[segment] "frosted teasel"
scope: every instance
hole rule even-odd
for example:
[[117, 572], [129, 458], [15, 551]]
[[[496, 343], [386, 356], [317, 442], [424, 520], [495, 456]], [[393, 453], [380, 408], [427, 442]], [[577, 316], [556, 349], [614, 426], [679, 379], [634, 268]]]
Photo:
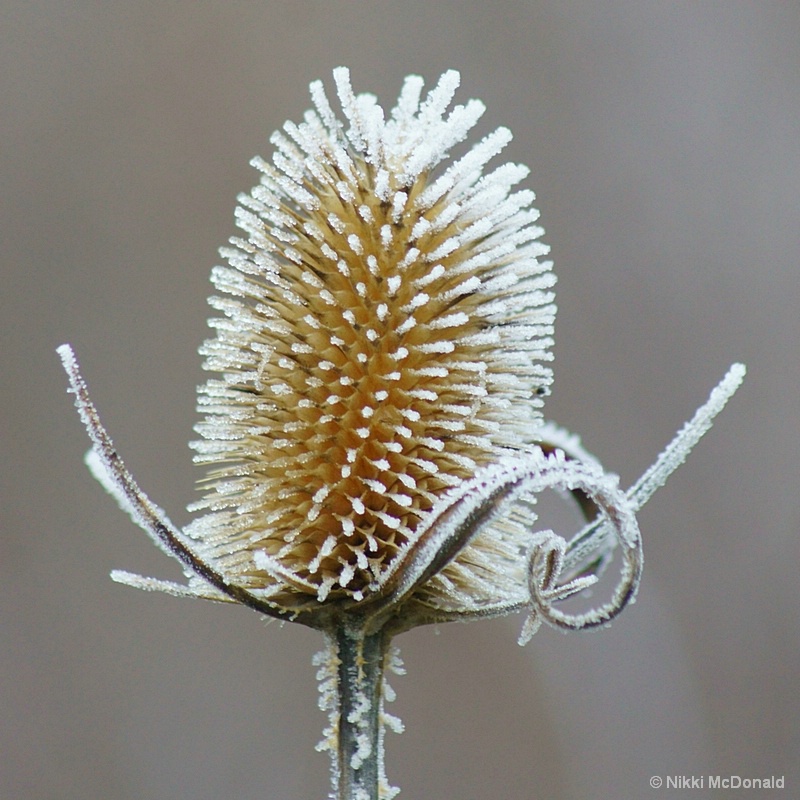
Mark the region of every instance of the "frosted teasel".
[[[272, 135], [273, 163], [255, 159], [261, 183], [238, 201], [237, 224], [246, 234], [221, 251], [229, 265], [212, 270], [215, 337], [201, 347], [207, 369], [219, 375], [200, 387], [197, 462], [209, 466], [205, 497], [190, 508], [204, 513], [182, 531], [143, 493], [125, 468], [98, 417], [69, 345], [58, 348], [93, 446], [86, 459], [94, 475], [161, 548], [182, 563], [186, 585], [115, 571], [113, 579], [139, 588], [246, 605], [266, 616], [305, 624], [324, 632], [328, 646], [317, 658], [323, 706], [331, 716], [321, 747], [332, 754], [333, 799], [363, 800], [394, 797], [383, 771], [383, 731], [402, 727], [384, 708], [393, 695], [384, 674], [401, 667], [391, 639], [413, 626], [528, 611], [519, 643], [525, 643], [543, 622], [567, 630], [607, 625], [635, 597], [643, 562], [636, 512], [689, 453], [743, 379], [744, 367], [736, 364], [646, 474], [626, 492], [572, 436], [542, 418], [541, 406], [550, 386], [555, 282], [530, 191], [514, 189], [529, 171], [512, 163], [486, 169], [512, 136], [500, 127], [454, 161], [448, 158], [485, 111], [476, 99], [448, 110], [460, 78], [450, 70], [422, 101], [423, 79], [410, 75], [387, 119], [372, 94], [354, 95], [346, 68], [333, 73], [345, 119], [336, 116], [319, 81], [310, 86], [316, 110]], [[536, 497], [547, 488], [571, 492], [587, 516], [586, 527], [568, 540], [550, 531], [534, 532]], [[595, 583], [618, 550], [621, 574], [609, 600], [579, 615], [556, 607]]]

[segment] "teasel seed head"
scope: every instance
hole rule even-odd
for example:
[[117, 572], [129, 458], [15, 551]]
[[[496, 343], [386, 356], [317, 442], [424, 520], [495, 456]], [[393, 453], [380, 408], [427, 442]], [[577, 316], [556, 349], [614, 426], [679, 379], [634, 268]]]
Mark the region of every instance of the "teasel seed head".
[[[359, 601], [380, 590], [396, 559], [409, 550], [440, 498], [483, 468], [535, 445], [541, 423], [540, 406], [551, 382], [550, 359], [555, 312], [551, 263], [539, 260], [546, 254], [531, 191], [515, 189], [528, 170], [516, 163], [486, 168], [512, 137], [506, 128], [497, 129], [459, 157], [449, 157], [485, 111], [475, 99], [446, 111], [460, 80], [452, 70], [421, 100], [422, 79], [407, 77], [396, 107], [386, 116], [372, 95], [354, 95], [346, 68], [333, 72], [345, 120], [336, 117], [319, 82], [310, 87], [316, 109], [272, 136], [273, 161], [253, 160], [262, 174], [259, 186], [240, 198], [236, 221], [245, 234], [221, 252], [229, 264], [214, 269], [211, 277], [219, 294], [209, 301], [223, 316], [210, 322], [217, 335], [202, 347], [206, 369], [220, 374], [201, 387], [196, 461], [209, 466], [206, 497], [191, 508], [206, 512], [185, 531], [231, 581], [289, 607], [343, 596]], [[496, 549], [516, 523], [508, 518], [489, 547]]]
[[[204, 513], [182, 531], [144, 494], [123, 464], [96, 411], [70, 345], [58, 348], [92, 445], [86, 462], [105, 488], [162, 549], [180, 561], [189, 583], [181, 584], [114, 570], [114, 580], [144, 589], [243, 604], [263, 614], [348, 636], [354, 625], [365, 634], [390, 636], [419, 624], [497, 616], [528, 608], [523, 641], [544, 622], [565, 630], [606, 625], [634, 599], [642, 567], [642, 546], [635, 514], [687, 455], [738, 387], [746, 370], [737, 363], [643, 477], [625, 493], [574, 436], [542, 420], [540, 408], [550, 386], [554, 280], [530, 191], [514, 188], [528, 173], [522, 165], [487, 166], [511, 139], [504, 127], [451, 157], [485, 110], [475, 99], [449, 109], [459, 75], [448, 71], [422, 101], [422, 78], [407, 77], [395, 108], [386, 116], [372, 95], [354, 95], [346, 68], [333, 73], [344, 119], [337, 118], [319, 81], [310, 86], [315, 109], [273, 136], [273, 161], [253, 160], [262, 178], [236, 211], [243, 233], [222, 251], [229, 265], [212, 270], [215, 337], [201, 347], [207, 369], [218, 374], [200, 388], [197, 461], [208, 467], [204, 499], [190, 507]], [[536, 497], [547, 488], [572, 492], [589, 523], [569, 541], [551, 532], [534, 533]], [[556, 610], [554, 605], [594, 584], [619, 548], [622, 573], [609, 602], [575, 615]]]

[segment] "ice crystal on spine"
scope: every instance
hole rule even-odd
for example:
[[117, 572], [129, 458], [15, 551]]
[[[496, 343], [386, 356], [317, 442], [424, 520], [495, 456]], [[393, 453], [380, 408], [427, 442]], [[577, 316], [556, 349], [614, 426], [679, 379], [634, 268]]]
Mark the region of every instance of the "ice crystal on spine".
[[241, 200], [236, 219], [247, 236], [223, 251], [230, 266], [215, 268], [211, 278], [221, 295], [210, 302], [225, 318], [211, 321], [217, 336], [202, 347], [206, 368], [223, 374], [202, 386], [200, 404], [207, 417], [197, 429], [205, 439], [194, 444], [197, 462], [212, 465], [210, 492], [193, 508], [209, 511], [186, 532], [209, 547], [209, 554], [244, 586], [312, 594], [321, 600], [343, 594], [358, 599], [379, 588], [395, 557], [412, 543], [421, 523], [444, 492], [510, 452], [529, 449], [537, 442], [541, 398], [552, 380], [548, 366], [554, 318], [551, 263], [538, 260], [546, 253], [530, 191], [513, 189], [528, 171], [512, 163], [487, 171], [486, 165], [511, 138], [501, 127], [455, 160], [448, 157], [483, 114], [484, 104], [474, 100], [447, 110], [459, 82], [457, 72], [447, 72], [423, 101], [419, 77], [407, 78], [397, 105], [386, 117], [372, 95], [354, 95], [346, 68], [333, 72], [345, 121], [336, 118], [320, 83], [311, 84], [316, 109], [271, 138], [276, 150], [271, 162], [253, 160], [262, 174], [260, 184]]

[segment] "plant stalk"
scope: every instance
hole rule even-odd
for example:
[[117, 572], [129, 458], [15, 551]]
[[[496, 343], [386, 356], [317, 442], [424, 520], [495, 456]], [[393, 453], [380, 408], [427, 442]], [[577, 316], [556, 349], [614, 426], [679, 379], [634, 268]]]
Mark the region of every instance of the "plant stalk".
[[337, 697], [334, 726], [338, 733], [335, 753], [332, 753], [335, 790], [333, 797], [337, 800], [381, 800], [385, 779], [383, 773], [383, 732], [382, 728], [383, 676], [386, 655], [390, 637], [382, 630], [367, 635], [361, 628], [340, 625], [335, 634], [336, 662], [336, 687]]

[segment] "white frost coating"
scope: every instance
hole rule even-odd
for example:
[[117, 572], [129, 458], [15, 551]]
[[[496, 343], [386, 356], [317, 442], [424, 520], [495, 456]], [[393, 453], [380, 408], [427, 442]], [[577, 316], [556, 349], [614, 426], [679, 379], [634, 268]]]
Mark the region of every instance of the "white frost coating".
[[712, 392], [707, 402], [699, 408], [693, 417], [678, 433], [656, 461], [633, 486], [629, 492], [629, 496], [637, 510], [645, 504], [659, 487], [663, 485], [670, 474], [682, 464], [695, 445], [710, 428], [714, 419], [727, 403], [741, 384], [747, 371], [742, 363], [734, 363], [721, 382]]
[[141, 524], [127, 494], [120, 487], [107, 469], [101, 457], [95, 449], [91, 448], [84, 454], [84, 461], [90, 473], [105, 490], [117, 503], [121, 510], [125, 512], [137, 525]]
[[399, 788], [390, 786], [386, 777], [384, 758], [385, 748], [385, 735], [387, 731], [401, 734], [404, 730], [404, 726], [401, 720], [385, 710], [386, 703], [391, 702], [395, 699], [395, 692], [388, 683], [386, 674], [391, 673], [398, 675], [406, 674], [397, 646], [391, 645], [384, 657], [384, 666], [380, 690], [378, 758], [379, 776], [379, 795], [382, 800], [391, 800], [400, 792]]
[[119, 459], [108, 434], [100, 422], [98, 414], [90, 399], [73, 352], [69, 345], [62, 345], [57, 350], [71, 383], [71, 390], [76, 396], [76, 406], [94, 446], [85, 456], [85, 461], [92, 474], [111, 495], [136, 524], [148, 533], [155, 544], [167, 554], [177, 558], [176, 553], [155, 530], [156, 525], [162, 526], [166, 533], [189, 552], [191, 552], [185, 538], [170, 521], [162, 509], [155, 504], [143, 493]]
[[357, 235], [353, 234], [349, 234], [347, 238], [349, 246], [356, 254], [361, 255], [363, 252], [363, 247], [361, 242]]
[[194, 587], [169, 581], [145, 577], [122, 570], [112, 570], [110, 574], [111, 579], [118, 583], [146, 591], [159, 591], [177, 597], [185, 597], [205, 599], [221, 602], [237, 602], [230, 597], [223, 593], [216, 590], [207, 583]]
[[327, 640], [325, 649], [320, 651], [314, 655], [312, 662], [318, 669], [316, 674], [319, 692], [318, 705], [323, 712], [328, 712], [328, 724], [323, 731], [323, 737], [316, 747], [317, 752], [330, 752], [332, 758], [333, 782], [335, 786], [338, 781], [337, 759], [335, 755], [337, 751], [339, 735], [338, 698], [338, 675], [337, 671], [338, 659], [335, 644], [332, 640]]
[[[627, 498], [634, 512], [642, 508], [653, 494], [684, 461], [695, 445], [710, 428], [716, 415], [721, 411], [740, 385], [746, 373], [745, 365], [735, 363], [730, 369], [718, 386], [712, 391], [707, 402], [701, 406], [677, 434], [655, 462], [627, 492]], [[564, 571], [567, 575], [598, 553], [603, 557], [597, 572], [602, 572], [613, 551], [614, 543], [607, 526], [593, 523], [588, 525], [570, 541], [569, 548], [564, 557]], [[583, 460], [594, 459], [581, 446], [577, 438], [548, 423], [542, 432], [548, 434], [549, 440], [565, 450], [570, 456]]]

